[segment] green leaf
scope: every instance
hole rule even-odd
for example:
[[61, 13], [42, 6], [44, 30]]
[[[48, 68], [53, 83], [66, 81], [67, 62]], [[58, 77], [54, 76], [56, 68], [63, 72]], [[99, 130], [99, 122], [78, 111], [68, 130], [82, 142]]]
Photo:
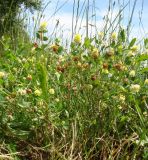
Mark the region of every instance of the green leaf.
[[47, 41], [48, 39], [45, 35], [43, 38], [43, 41]]
[[41, 36], [40, 35], [38, 31], [36, 34], [36, 36], [39, 40]]
[[120, 33], [120, 35], [122, 42], [125, 42], [125, 32], [123, 28]]
[[142, 61], [148, 60], [148, 55], [147, 54], [143, 54], [139, 56], [136, 60], [137, 62], [141, 62]]
[[61, 53], [64, 49], [61, 45], [58, 49], [58, 53]]
[[144, 118], [142, 114], [142, 112], [141, 108], [140, 108], [138, 103], [136, 99], [134, 99], [135, 103], [135, 107], [140, 120], [142, 125], [144, 126], [142, 127], [145, 127]]
[[89, 38], [85, 38], [84, 43], [84, 47], [86, 48], [90, 48], [91, 46], [91, 42]]
[[147, 72], [148, 74], [148, 67], [141, 70], [142, 73]]
[[144, 44], [146, 49], [148, 49], [148, 38], [144, 39]]
[[11, 130], [13, 134], [22, 139], [27, 139], [30, 133], [30, 131], [19, 130], [15, 130], [13, 129]]
[[133, 38], [130, 43], [129, 46], [130, 49], [135, 43], [137, 39], [135, 38]]
[[44, 99], [48, 102], [48, 78], [47, 77], [48, 73], [47, 75], [47, 70], [44, 64], [39, 63], [37, 66], [38, 68], [38, 75], [40, 83], [40, 87], [41, 87]]
[[132, 62], [130, 58], [128, 57], [125, 58], [125, 63], [126, 65], [130, 65]]

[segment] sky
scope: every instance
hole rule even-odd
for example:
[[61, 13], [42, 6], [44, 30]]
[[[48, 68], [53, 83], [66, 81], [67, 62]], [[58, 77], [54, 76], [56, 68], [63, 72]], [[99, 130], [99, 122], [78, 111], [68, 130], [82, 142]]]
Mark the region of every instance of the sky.
[[[49, 34], [54, 36], [61, 37], [70, 37], [72, 32], [72, 18], [74, 0], [43, 0], [43, 6], [44, 10], [42, 14], [42, 17], [40, 21], [47, 21]], [[98, 32], [103, 30], [105, 24], [103, 19], [107, 14], [107, 10], [109, 5], [109, 0], [94, 0], [89, 0], [89, 34], [96, 34], [96, 28]], [[147, 35], [148, 31], [148, 0], [137, 0], [131, 27], [131, 37], [137, 36], [140, 38]], [[122, 25], [125, 29], [130, 18], [130, 16], [132, 12], [132, 7], [134, 3], [135, 0], [111, 0], [110, 1], [112, 1], [112, 14], [110, 11], [109, 15], [110, 19], [114, 20], [114, 18], [118, 15], [119, 11], [119, 8], [126, 6], [123, 12], [123, 18]], [[74, 33], [78, 33], [85, 34], [86, 28], [86, 15], [85, 8], [87, 8], [82, 5], [87, 3], [83, 3], [88, 0], [76, 0], [75, 1], [77, 5], [79, 1], [80, 1], [78, 14], [79, 14], [78, 19], [76, 21], [76, 14], [75, 16], [74, 23], [75, 25], [77, 21], [77, 26], [74, 25], [75, 30], [74, 28], [73, 31]], [[76, 8], [79, 6], [75, 6], [75, 13], [77, 12]], [[34, 17], [38, 17], [38, 13], [36, 13]], [[57, 29], [55, 26], [58, 24], [58, 25]], [[95, 29], [94, 25], [97, 26]], [[141, 20], [140, 22], [140, 18], [141, 16]], [[84, 18], [83, 16], [84, 13]]]

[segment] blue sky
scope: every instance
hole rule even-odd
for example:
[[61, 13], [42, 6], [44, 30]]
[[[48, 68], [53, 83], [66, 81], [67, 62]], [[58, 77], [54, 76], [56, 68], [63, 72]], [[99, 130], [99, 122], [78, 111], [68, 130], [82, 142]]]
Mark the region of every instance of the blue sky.
[[[58, 20], [59, 22], [59, 27], [56, 33], [58, 34], [55, 36], [67, 36], [71, 33], [72, 23], [72, 18], [73, 4], [74, 0], [43, 0], [43, 6], [45, 6], [48, 2], [52, 1], [48, 5], [43, 13], [44, 17], [40, 20], [43, 21], [47, 21], [48, 23], [48, 27], [49, 33], [53, 33], [52, 32]], [[141, 37], [145, 36], [148, 32], [148, 0], [137, 0], [136, 8], [134, 14], [133, 19], [131, 36], [135, 36], [135, 35], [141, 38]], [[94, 8], [93, 2], [95, 1], [96, 5], [95, 6], [96, 19], [96, 23], [98, 31], [103, 29], [102, 28], [104, 27], [104, 23], [103, 18], [106, 14], [107, 13], [108, 5], [109, 0], [89, 0], [90, 2], [90, 9], [89, 16], [90, 18], [93, 13], [92, 12]], [[132, 10], [132, 7], [135, 0], [131, 0], [129, 4], [126, 8], [123, 13], [124, 16], [122, 24], [125, 28], [129, 19], [129, 16]], [[126, 5], [129, 0], [112, 0], [113, 3], [115, 1], [115, 5], [113, 11], [112, 17], [114, 20], [114, 17], [118, 14], [119, 10], [119, 3], [120, 1], [120, 5], [124, 2]], [[85, 18], [81, 21], [82, 13], [78, 21], [78, 25], [75, 32], [79, 32], [81, 33], [85, 32]], [[141, 9], [142, 11], [142, 26], [139, 19], [139, 17], [140, 13], [141, 15]], [[80, 8], [82, 8], [82, 6], [85, 0], [80, 0]], [[93, 25], [95, 21], [94, 17], [92, 22], [91, 17], [89, 23]], [[96, 31], [92, 31], [94, 27], [90, 27], [89, 33], [90, 32], [94, 32]], [[54, 16], [52, 16], [55, 12], [58, 8], [59, 9]], [[83, 12], [79, 11], [79, 12], [83, 13], [84, 11], [84, 7], [82, 11]], [[143, 3], [143, 11], [142, 8], [142, 1]], [[79, 31], [79, 26], [81, 26], [81, 28]], [[76, 4], [77, 2], [79, 0], [76, 0]], [[76, 9], [75, 12], [76, 14]]]

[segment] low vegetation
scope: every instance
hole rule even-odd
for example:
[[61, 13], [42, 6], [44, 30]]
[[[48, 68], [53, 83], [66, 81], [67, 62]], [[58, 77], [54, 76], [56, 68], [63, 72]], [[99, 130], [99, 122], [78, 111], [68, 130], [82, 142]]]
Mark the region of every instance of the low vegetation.
[[46, 36], [46, 23], [42, 23], [37, 33], [37, 41], [32, 43], [29, 42], [24, 44], [20, 41], [16, 50], [12, 49], [10, 37], [3, 36], [1, 42], [3, 44], [4, 52], [1, 56], [0, 61], [0, 133], [0, 159], [28, 159], [37, 160], [41, 159], [62, 160], [79, 160], [83, 159], [90, 160], [101, 159], [99, 160], [128, 159], [148, 159], [148, 134], [147, 130], [148, 126], [148, 70], [147, 66], [148, 54], [148, 40], [146, 39], [141, 44], [137, 45], [136, 37], [129, 42], [126, 41], [126, 34], [125, 30], [121, 28], [118, 33], [114, 32], [108, 35], [106, 40], [103, 32], [91, 38], [82, 38], [80, 34], [76, 34], [69, 48], [65, 48], [60, 39], [55, 39], [53, 43], [47, 43], [48, 39]]

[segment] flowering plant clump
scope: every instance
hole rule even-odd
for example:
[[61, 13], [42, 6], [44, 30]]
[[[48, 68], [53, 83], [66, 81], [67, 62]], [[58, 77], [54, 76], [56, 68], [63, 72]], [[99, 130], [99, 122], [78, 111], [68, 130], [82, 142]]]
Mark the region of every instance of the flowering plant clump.
[[[8, 145], [11, 139], [15, 145], [9, 151], [18, 150], [18, 156], [22, 156], [22, 159], [27, 159], [33, 154], [31, 158], [42, 159], [57, 159], [142, 159], [147, 156], [146, 152], [148, 132], [147, 133], [148, 123], [148, 73], [147, 75], [148, 68], [147, 64], [148, 56], [146, 52], [148, 49], [148, 40], [145, 40], [144, 45], [140, 47], [137, 46], [135, 37], [128, 43], [126, 40], [126, 32], [122, 29], [111, 34], [106, 35], [102, 32], [91, 38], [87, 37], [83, 39], [80, 34], [76, 34], [67, 48], [63, 44], [62, 39], [58, 38], [51, 40], [46, 35], [47, 23], [43, 22], [40, 26], [36, 41], [31, 44], [24, 44], [20, 42], [19, 47], [14, 51], [7, 41], [3, 41], [5, 53], [2, 59], [0, 57], [0, 115], [1, 123], [0, 123], [2, 142], [8, 143], [6, 152], [12, 144]], [[27, 149], [22, 152], [25, 145]]]

